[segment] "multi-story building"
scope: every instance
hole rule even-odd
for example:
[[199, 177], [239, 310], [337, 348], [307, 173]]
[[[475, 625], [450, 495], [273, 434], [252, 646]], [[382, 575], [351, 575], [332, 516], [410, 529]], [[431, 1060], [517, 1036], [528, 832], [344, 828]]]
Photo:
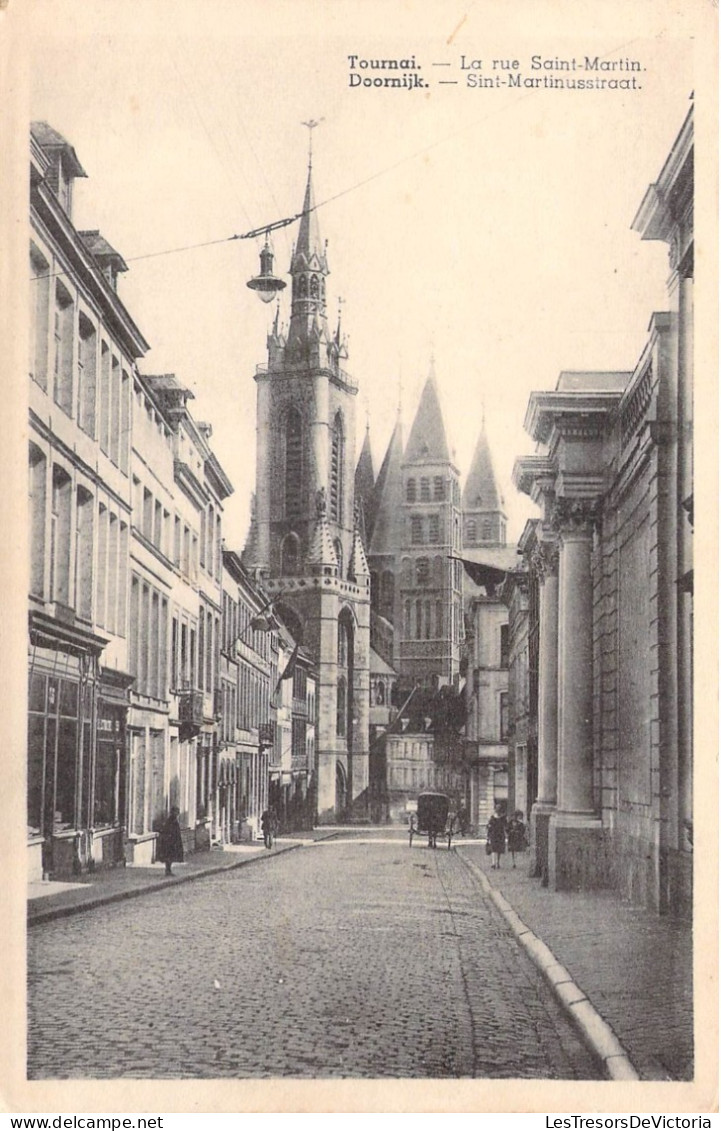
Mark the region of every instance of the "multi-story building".
[[193, 395], [171, 374], [137, 376], [134, 404], [132, 573], [130, 584], [130, 669], [135, 679], [131, 693], [132, 707], [128, 723], [130, 763], [128, 811], [128, 856], [134, 863], [152, 860], [156, 835], [170, 805], [178, 807], [186, 852], [205, 847], [219, 837], [216, 786], [218, 778], [218, 724], [222, 560], [221, 505], [233, 489], [210, 448], [210, 426], [194, 422], [187, 405]]
[[117, 295], [117, 276], [128, 268], [99, 231], [77, 231], [72, 224], [73, 181], [84, 174], [74, 149], [46, 123], [34, 123], [31, 136], [31, 188], [30, 527], [30, 704], [28, 750], [28, 818], [32, 874], [63, 874], [127, 860], [135, 864], [153, 860], [157, 828], [173, 804], [180, 809], [187, 850], [216, 837], [218, 817], [212, 801], [217, 772], [216, 686], [219, 668], [222, 504], [232, 488], [209, 445], [210, 427], [194, 422], [186, 405], [191, 395], [170, 375], [155, 377], [140, 374], [136, 363], [149, 347]]
[[130, 471], [132, 398], [135, 364], [149, 346], [117, 295], [117, 275], [127, 269], [120, 255], [96, 232], [78, 232], [71, 221], [74, 180], [85, 175], [73, 147], [45, 122], [37, 122], [31, 128], [30, 198], [31, 240], [29, 518], [30, 522], [29, 623], [28, 833], [30, 876], [66, 874], [122, 860], [127, 790], [126, 733], [128, 706], [128, 576], [132, 497]]
[[272, 615], [269, 598], [253, 581], [237, 553], [225, 550], [223, 554], [223, 605], [220, 684], [221, 688], [218, 793], [217, 805], [219, 841], [252, 840], [261, 835], [260, 817], [268, 805], [269, 771], [269, 753], [274, 746], [277, 729], [273, 694], [278, 681], [279, 655], [278, 627]]
[[555, 390], [531, 394], [525, 426], [539, 446], [538, 454], [516, 461], [515, 480], [542, 507], [539, 546], [544, 562], [540, 587], [539, 788], [532, 815], [532, 852], [547, 851], [548, 883], [555, 888], [612, 885], [627, 897], [664, 911], [690, 915], [692, 896], [692, 591], [692, 467], [693, 113], [691, 109], [658, 178], [645, 197], [633, 226], [644, 238], [665, 240], [670, 246], [669, 311], [653, 314], [646, 346], [631, 373], [561, 373]]

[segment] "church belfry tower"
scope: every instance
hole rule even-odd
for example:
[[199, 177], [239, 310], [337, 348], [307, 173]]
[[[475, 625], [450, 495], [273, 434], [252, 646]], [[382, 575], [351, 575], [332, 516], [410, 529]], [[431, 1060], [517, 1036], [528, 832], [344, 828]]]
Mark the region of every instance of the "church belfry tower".
[[316, 790], [319, 821], [328, 822], [364, 813], [368, 784], [368, 742], [370, 579], [358, 523], [354, 494], [356, 383], [343, 367], [348, 354], [339, 319], [335, 333], [328, 328], [325, 285], [329, 274], [326, 246], [321, 240], [314, 198], [312, 161], [310, 156], [303, 209], [290, 267], [292, 280], [290, 323], [285, 333], [278, 312], [268, 339], [268, 364], [257, 368], [257, 438], [255, 512], [245, 554], [246, 563], [261, 577], [277, 608], [315, 660], [318, 669]]
[[399, 518], [399, 569], [395, 614], [395, 666], [403, 687], [424, 686], [452, 682], [458, 672], [463, 634], [460, 561], [456, 559], [461, 546], [459, 474], [448, 447], [434, 369], [432, 362], [401, 464], [402, 496]]

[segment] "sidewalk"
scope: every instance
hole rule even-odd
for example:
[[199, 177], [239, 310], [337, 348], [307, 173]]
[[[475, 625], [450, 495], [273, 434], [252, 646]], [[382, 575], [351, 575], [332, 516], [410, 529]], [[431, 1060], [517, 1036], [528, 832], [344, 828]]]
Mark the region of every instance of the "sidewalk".
[[553, 892], [528, 875], [528, 853], [520, 854], [514, 871], [508, 853], [503, 857], [500, 871], [491, 870], [484, 842], [456, 840], [457, 853], [478, 877], [522, 945], [541, 968], [562, 1001], [617, 1078], [629, 1078], [629, 1070], [643, 1080], [693, 1080], [693, 970], [691, 925], [626, 904], [611, 892]]
[[100, 905], [124, 900], [194, 880], [200, 877], [240, 867], [260, 858], [268, 858], [335, 835], [337, 830], [325, 827], [286, 836], [276, 840], [272, 849], [266, 850], [261, 841], [246, 845], [228, 845], [189, 855], [183, 864], [174, 864], [171, 877], [165, 877], [163, 863], [146, 866], [117, 867], [79, 876], [76, 880], [61, 882], [52, 881], [32, 882], [28, 886], [27, 921], [30, 926], [91, 909]]

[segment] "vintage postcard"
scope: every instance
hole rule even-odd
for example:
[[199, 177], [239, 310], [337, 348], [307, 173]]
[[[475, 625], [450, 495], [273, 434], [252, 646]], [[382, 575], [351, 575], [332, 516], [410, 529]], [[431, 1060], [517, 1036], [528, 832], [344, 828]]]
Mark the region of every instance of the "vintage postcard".
[[636, 1112], [708, 1121], [717, 1104], [717, 321], [717, 9], [712, 3], [376, 2], [10, 0], [0, 7], [4, 397], [5, 769], [3, 838], [8, 960], [3, 968], [4, 1042], [0, 1103], [8, 1113], [366, 1112]]

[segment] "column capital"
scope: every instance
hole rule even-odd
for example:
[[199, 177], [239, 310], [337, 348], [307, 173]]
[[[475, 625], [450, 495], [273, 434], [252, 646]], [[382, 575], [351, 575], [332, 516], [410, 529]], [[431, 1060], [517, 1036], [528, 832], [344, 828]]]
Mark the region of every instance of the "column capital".
[[559, 547], [557, 541], [540, 541], [531, 555], [530, 567], [542, 585], [549, 576], [557, 576], [559, 563]]
[[570, 498], [562, 497], [555, 500], [551, 513], [550, 522], [552, 529], [560, 535], [575, 534], [584, 534], [591, 535], [600, 520], [601, 512], [601, 501], [598, 497], [588, 498]]

